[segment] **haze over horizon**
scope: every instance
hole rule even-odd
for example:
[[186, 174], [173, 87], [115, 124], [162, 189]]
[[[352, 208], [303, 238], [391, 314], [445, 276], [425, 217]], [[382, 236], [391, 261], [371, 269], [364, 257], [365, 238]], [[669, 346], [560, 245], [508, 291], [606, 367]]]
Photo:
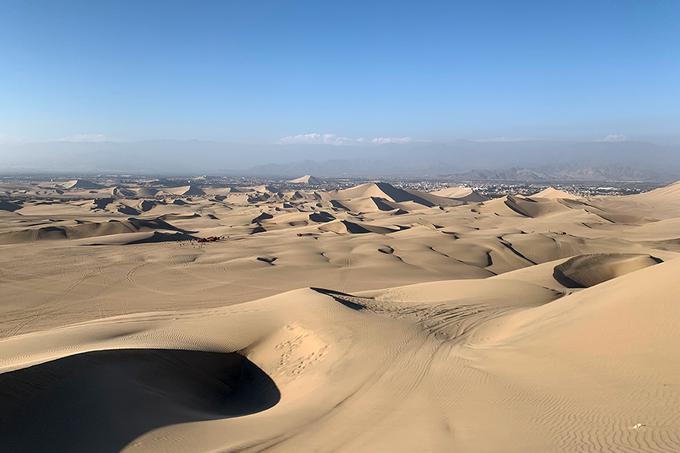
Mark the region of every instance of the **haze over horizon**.
[[644, 181], [662, 183], [680, 179], [680, 147], [625, 140], [602, 140], [586, 142], [534, 140], [530, 141], [479, 141], [461, 140], [449, 142], [404, 141], [378, 142], [245, 144], [191, 140], [148, 140], [133, 142], [87, 141], [83, 142], [62, 141], [7, 144], [0, 156], [0, 174], [43, 173], [75, 175], [92, 173], [189, 176], [197, 174], [243, 176], [295, 177], [305, 174], [327, 177], [359, 177], [375, 179], [398, 177], [425, 178], [450, 178], [468, 180], [515, 180]]

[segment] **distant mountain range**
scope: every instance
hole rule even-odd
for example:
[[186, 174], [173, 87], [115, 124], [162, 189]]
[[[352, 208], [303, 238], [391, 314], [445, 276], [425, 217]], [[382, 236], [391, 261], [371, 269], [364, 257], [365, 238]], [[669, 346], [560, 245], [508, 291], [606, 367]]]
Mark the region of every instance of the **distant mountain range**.
[[240, 144], [200, 141], [179, 141], [167, 140], [131, 142], [52, 142], [0, 144], [0, 173], [45, 172], [78, 174], [91, 173], [162, 174], [184, 175], [195, 174], [269, 176], [290, 178], [308, 174], [324, 177], [379, 177], [452, 178], [474, 180], [542, 181], [547, 180], [613, 181], [647, 181], [662, 182], [680, 179], [680, 146], [665, 146], [643, 142], [581, 142], [545, 141], [480, 142], [464, 140], [442, 143], [426, 142], [374, 145], [346, 145]]
[[453, 171], [447, 172], [444, 166], [435, 171], [410, 171], [400, 168], [383, 169], [382, 175], [365, 169], [376, 168], [380, 163], [353, 161], [334, 161], [332, 162], [299, 162], [288, 164], [273, 164], [258, 166], [245, 170], [244, 173], [253, 176], [277, 176], [288, 177], [295, 174], [309, 172], [330, 177], [366, 177], [370, 178], [382, 176], [397, 177], [423, 177], [435, 179], [447, 179], [465, 181], [521, 181], [534, 182], [557, 181], [581, 181], [598, 182], [611, 181], [670, 182], [680, 179], [680, 174], [676, 172], [663, 172], [654, 170], [634, 168], [627, 166], [605, 166], [597, 167], [573, 165], [569, 167], [555, 166], [544, 166], [532, 168], [522, 167], [515, 167], [503, 169], [476, 169], [459, 172]]
[[588, 181], [593, 182], [620, 181], [669, 182], [677, 180], [680, 176], [676, 173], [641, 169], [625, 166], [581, 167], [574, 165], [569, 168], [545, 166], [536, 168], [512, 168], [504, 170], [474, 170], [446, 175], [449, 179], [454, 179], [474, 181], [526, 181], [530, 182], [553, 181]]

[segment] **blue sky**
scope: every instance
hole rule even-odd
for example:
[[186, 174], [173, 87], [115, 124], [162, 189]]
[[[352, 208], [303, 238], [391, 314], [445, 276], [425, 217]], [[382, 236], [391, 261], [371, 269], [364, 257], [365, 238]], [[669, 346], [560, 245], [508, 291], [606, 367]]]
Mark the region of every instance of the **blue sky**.
[[262, 143], [287, 141], [347, 140], [409, 137], [414, 140], [495, 139], [547, 138], [565, 140], [632, 139], [679, 143], [680, 137], [680, 2], [672, 0], [409, 1], [119, 1], [0, 1], [0, 140], [91, 140], [194, 139]]

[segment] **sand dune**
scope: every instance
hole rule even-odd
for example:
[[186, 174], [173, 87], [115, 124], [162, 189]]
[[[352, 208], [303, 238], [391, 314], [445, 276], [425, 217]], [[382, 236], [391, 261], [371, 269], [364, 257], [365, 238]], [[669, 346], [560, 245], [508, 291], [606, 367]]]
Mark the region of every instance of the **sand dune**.
[[135, 191], [125, 187], [113, 186], [115, 187], [112, 187], [110, 192], [112, 197], [117, 198], [134, 198], [137, 194]]
[[88, 222], [70, 226], [52, 226], [28, 229], [4, 233], [0, 233], [0, 244], [21, 243], [29, 241], [64, 239], [78, 239], [141, 231], [158, 230], [183, 231], [159, 218], [151, 220], [131, 218], [127, 220], [111, 220], [107, 222]]
[[368, 183], [351, 188], [339, 190], [327, 193], [325, 199], [336, 203], [346, 209], [356, 211], [367, 211], [401, 209], [405, 211], [435, 206], [455, 206], [460, 202], [428, 193], [398, 188], [386, 183]]
[[568, 212], [570, 208], [567, 206], [554, 199], [541, 199], [537, 197], [536, 199], [530, 198], [526, 198], [515, 196], [508, 196], [505, 204], [514, 211], [524, 216], [533, 218], [538, 217], [551, 215]]
[[91, 210], [92, 209], [106, 209], [110, 204], [114, 202], [114, 198], [108, 197], [106, 198], [98, 198], [94, 200], [93, 201]]
[[154, 200], [145, 199], [141, 199], [137, 205], [137, 208], [141, 211], [145, 212], [150, 210], [157, 206], [158, 202]]
[[[303, 290], [215, 311], [140, 315], [99, 321], [12, 339], [0, 346], [20, 354], [23, 362], [7, 361], [3, 400], [8, 402], [15, 445], [33, 447], [61, 441], [74, 451], [96, 445], [133, 450], [177, 448], [206, 451], [217, 448], [237, 450], [245, 445], [282, 450], [330, 448], [344, 450], [446, 450], [452, 448], [468, 451], [562, 451], [612, 449], [671, 451], [678, 445], [673, 436], [680, 423], [675, 407], [677, 398], [670, 389], [651, 396], [646, 389], [659, 384], [658, 377], [676, 369], [667, 345], [677, 344], [677, 334], [663, 318], [680, 314], [674, 304], [655, 304], [656, 314], [639, 326], [647, 329], [616, 329], [610, 319], [638, 313], [640, 291], [622, 297], [618, 287], [566, 296], [530, 283], [507, 280], [472, 280], [433, 283], [353, 295], [324, 290]], [[126, 414], [141, 402], [143, 409], [101, 437], [91, 438], [101, 432], [85, 422], [74, 427], [53, 425], [39, 437], [22, 435], [23, 409], [33, 412], [20, 388], [36, 380], [44, 393], [41, 408], [57, 406], [61, 398], [75, 398], [75, 414], [93, 413], [93, 407]], [[216, 398], [212, 392], [234, 393], [222, 389], [224, 372], [235, 375], [226, 359], [195, 358], [164, 358], [158, 365], [148, 349], [139, 349], [140, 359], [124, 358], [131, 348], [159, 347], [194, 350], [198, 345], [216, 353], [238, 350], [261, 371], [259, 384], [239, 384], [235, 388], [255, 389], [252, 395], [236, 393], [237, 414], [250, 413], [248, 417], [233, 418], [229, 398]], [[647, 337], [657, 352], [645, 358], [649, 364], [665, 358], [666, 368], [640, 374], [628, 363], [641, 348], [640, 339]], [[587, 368], [601, 385], [589, 387], [563, 378]], [[658, 276], [647, 274], [656, 283], [655, 296], [677, 290], [657, 281], [669, 272], [660, 265]], [[490, 429], [500, 423], [535, 427], [518, 438], [513, 430]], [[64, 376], [58, 391], [49, 389], [54, 377], [50, 363]], [[140, 366], [149, 371], [146, 380], [127, 380]], [[632, 273], [612, 281], [620, 285], [641, 280]], [[40, 341], [56, 345], [49, 356], [40, 355]], [[119, 352], [80, 354], [73, 353], [121, 348]], [[573, 320], [566, 328], [557, 315]], [[598, 357], [604, 352], [610, 360], [605, 365]], [[114, 392], [124, 398], [101, 399]], [[44, 362], [27, 369], [20, 364]], [[583, 344], [574, 355], [573, 344]], [[451, 436], [452, 429], [466, 436]]]
[[20, 204], [15, 202], [0, 200], [0, 210], [4, 211], [13, 212], [21, 208]]
[[[5, 451], [268, 451], [663, 452], [680, 452], [679, 329], [680, 209], [675, 186], [635, 196], [585, 198], [554, 190], [482, 201], [466, 200], [456, 188], [429, 195], [380, 182], [324, 192], [303, 189], [281, 192], [263, 186], [218, 194], [212, 187], [187, 196], [191, 183], [164, 197], [140, 197], [142, 183], [114, 196], [113, 189], [42, 195], [35, 189], [8, 189], [7, 201], [18, 208], [0, 212], [0, 433]], [[123, 206], [140, 212], [133, 218], [119, 212]]]
[[470, 202], [481, 202], [487, 200], [488, 198], [482, 195], [473, 189], [468, 187], [458, 186], [452, 186], [454, 187], [449, 187], [430, 192], [434, 195], [443, 197], [456, 199], [461, 201]]
[[680, 181], [674, 183], [667, 186], [655, 189], [648, 192], [630, 196], [632, 198], [656, 201], [677, 201], [677, 197], [680, 196]]
[[66, 182], [62, 184], [62, 187], [69, 190], [80, 189], [99, 189], [103, 187], [102, 185], [86, 179], [77, 179], [71, 180]]
[[333, 221], [324, 224], [318, 227], [319, 230], [332, 232], [341, 234], [345, 233], [354, 234], [372, 233], [381, 234], [388, 234], [401, 230], [397, 227], [392, 227], [380, 226], [346, 220], [340, 220], [338, 221]]
[[172, 195], [183, 196], [198, 196], [205, 195], [205, 192], [199, 187], [195, 185], [186, 185], [188, 186], [172, 187], [162, 189], [162, 192]]
[[584, 255], [574, 257], [555, 267], [554, 278], [567, 287], [589, 287], [620, 276], [661, 262], [660, 259], [648, 255], [628, 254], [595, 254], [593, 255]]
[[292, 179], [288, 181], [288, 183], [295, 184], [306, 184], [311, 185], [320, 184], [321, 180], [311, 175], [305, 175], [298, 178]]
[[141, 187], [136, 190], [136, 192], [138, 197], [147, 198], [152, 198], [156, 196], [158, 192], [158, 190], [154, 188], [150, 187]]
[[596, 207], [605, 211], [612, 211], [628, 215], [634, 218], [633, 223], [650, 223], [655, 221], [680, 217], [680, 197], [677, 196], [680, 192], [680, 181], [676, 183], [647, 192], [638, 194], [621, 197], [602, 197], [592, 200], [591, 204]]
[[331, 214], [327, 212], [323, 211], [318, 211], [320, 212], [315, 212], [308, 215], [309, 219], [314, 222], [323, 223], [329, 222], [335, 220], [335, 217]]
[[553, 187], [549, 187], [542, 190], [532, 195], [531, 194], [531, 198], [536, 198], [559, 199], [570, 199], [575, 200], [579, 198], [577, 196], [566, 191], [560, 190]]

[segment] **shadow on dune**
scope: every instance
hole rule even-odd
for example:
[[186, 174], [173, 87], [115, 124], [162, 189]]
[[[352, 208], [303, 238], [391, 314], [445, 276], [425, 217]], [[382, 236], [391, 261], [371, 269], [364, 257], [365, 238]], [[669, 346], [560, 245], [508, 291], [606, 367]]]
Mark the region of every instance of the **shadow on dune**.
[[662, 263], [661, 259], [650, 255], [625, 253], [602, 253], [596, 254], [577, 255], [554, 267], [553, 278], [565, 287], [572, 288], [587, 288], [640, 269]]
[[341, 304], [345, 306], [354, 310], [362, 310], [366, 308], [362, 305], [352, 301], [351, 299], [356, 297], [349, 294], [338, 291], [327, 289], [315, 287], [310, 288], [315, 291], [330, 297]]
[[584, 288], [584, 286], [565, 275], [559, 266], [556, 266], [553, 270], [553, 277], [556, 281], [562, 285], [567, 288]]
[[402, 189], [393, 186], [389, 184], [380, 182], [375, 184], [381, 191], [387, 195], [393, 200], [398, 203], [402, 202], [411, 201], [430, 207], [434, 206], [434, 203], [421, 197]]
[[145, 349], [127, 349], [83, 353], [0, 375], [0, 437], [3, 451], [22, 452], [28, 451], [109, 452], [119, 451], [139, 436], [156, 428], [179, 423], [235, 417], [259, 412], [274, 406], [280, 399], [280, 392], [271, 378], [246, 358], [238, 354], [175, 350]]

